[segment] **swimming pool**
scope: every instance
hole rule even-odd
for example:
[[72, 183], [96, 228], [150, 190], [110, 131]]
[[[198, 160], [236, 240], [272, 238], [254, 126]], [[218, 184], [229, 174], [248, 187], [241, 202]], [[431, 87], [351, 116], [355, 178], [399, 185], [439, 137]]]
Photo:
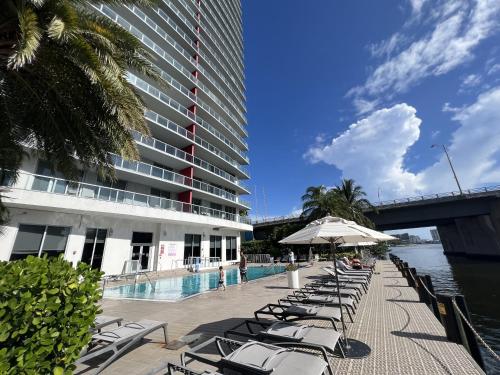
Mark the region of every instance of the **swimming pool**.
[[[114, 287], [109, 287], [104, 290], [104, 298], [111, 298], [140, 299], [152, 300], [175, 301], [179, 300], [216, 288], [218, 283], [218, 271], [210, 272], [200, 273], [178, 277], [165, 278], [154, 281], [154, 290], [149, 282], [142, 282], [135, 285], [125, 285]], [[267, 266], [265, 267], [249, 267], [247, 272], [248, 280], [253, 280], [285, 272], [285, 266]], [[239, 271], [236, 267], [225, 270], [226, 286], [233, 285], [241, 283]]]

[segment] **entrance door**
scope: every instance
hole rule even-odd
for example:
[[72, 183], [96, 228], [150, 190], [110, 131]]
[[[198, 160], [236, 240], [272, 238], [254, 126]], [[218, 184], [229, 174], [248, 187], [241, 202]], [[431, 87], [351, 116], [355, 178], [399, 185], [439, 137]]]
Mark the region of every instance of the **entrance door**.
[[148, 270], [149, 268], [149, 262], [151, 245], [149, 244], [136, 244], [132, 245], [132, 255], [131, 259], [134, 260], [138, 260], [142, 270]]
[[91, 268], [100, 270], [101, 268], [105, 244], [107, 233], [107, 229], [88, 228], [86, 233], [86, 237], [83, 250], [81, 261], [90, 265]]
[[152, 244], [153, 234], [144, 232], [133, 232], [132, 242], [131, 246], [132, 250], [131, 260], [136, 260], [140, 263], [141, 270], [149, 270], [151, 266], [150, 261], [150, 254], [152, 251], [153, 242]]

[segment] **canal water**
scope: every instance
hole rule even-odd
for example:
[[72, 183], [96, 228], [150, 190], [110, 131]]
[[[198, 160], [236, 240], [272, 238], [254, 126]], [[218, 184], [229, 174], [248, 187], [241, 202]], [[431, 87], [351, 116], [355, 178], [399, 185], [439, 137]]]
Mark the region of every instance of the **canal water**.
[[[471, 315], [473, 325], [483, 338], [493, 349], [496, 353], [500, 355], [500, 262], [488, 260], [469, 259], [462, 257], [444, 256], [441, 244], [430, 244], [428, 245], [419, 245], [391, 248], [391, 252], [416, 269], [419, 274], [423, 275], [427, 274], [432, 277], [433, 285], [436, 292], [463, 294], [466, 299]], [[488, 374], [500, 374], [500, 364], [493, 359], [490, 354], [483, 350], [483, 357], [485, 361]]]

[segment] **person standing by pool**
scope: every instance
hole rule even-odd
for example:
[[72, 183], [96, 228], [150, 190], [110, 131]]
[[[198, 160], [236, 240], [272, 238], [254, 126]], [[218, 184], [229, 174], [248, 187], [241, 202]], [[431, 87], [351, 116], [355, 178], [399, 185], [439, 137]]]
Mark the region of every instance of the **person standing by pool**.
[[226, 290], [225, 283], [225, 273], [222, 266], [220, 266], [219, 269], [219, 279], [217, 289], [218, 291], [221, 286], [222, 286], [224, 291]]
[[241, 251], [240, 254], [240, 263], [239, 267], [240, 273], [241, 282], [243, 282], [244, 279], [246, 283], [247, 281], [248, 283], [247, 272], [247, 258], [243, 251]]

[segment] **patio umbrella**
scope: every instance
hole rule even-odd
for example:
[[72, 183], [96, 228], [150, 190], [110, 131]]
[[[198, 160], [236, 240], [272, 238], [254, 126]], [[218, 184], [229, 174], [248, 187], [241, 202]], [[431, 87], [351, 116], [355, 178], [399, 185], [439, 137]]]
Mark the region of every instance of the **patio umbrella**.
[[362, 226], [354, 222], [350, 222], [354, 224], [352, 225], [359, 230], [364, 232], [374, 239], [379, 242], [386, 241], [397, 240], [397, 238], [376, 230]]
[[279, 241], [279, 243], [286, 244], [329, 244], [333, 254], [335, 274], [337, 288], [341, 314], [341, 318], [346, 346], [348, 349], [348, 344], [345, 329], [346, 331], [342, 309], [342, 305], [335, 253], [336, 244], [343, 244], [347, 243], [377, 241], [363, 230], [363, 228], [368, 229], [357, 224], [355, 222], [346, 220], [342, 218], [328, 216], [314, 221], [301, 230]]
[[377, 243], [373, 241], [369, 241], [363, 242], [363, 241], [361, 242], [344, 243], [338, 246], [341, 247], [349, 247], [366, 246], [372, 246], [377, 244]]

